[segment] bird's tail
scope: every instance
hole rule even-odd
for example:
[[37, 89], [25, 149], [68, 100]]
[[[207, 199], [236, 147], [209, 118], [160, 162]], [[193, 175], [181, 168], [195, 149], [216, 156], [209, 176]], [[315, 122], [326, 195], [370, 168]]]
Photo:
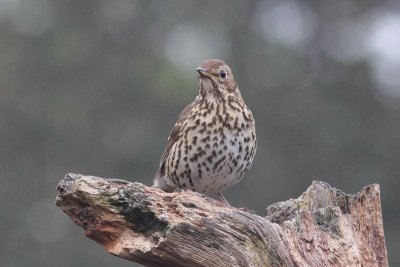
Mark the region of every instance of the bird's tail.
[[172, 184], [168, 183], [168, 177], [165, 175], [163, 166], [161, 166], [157, 172], [154, 178], [152, 187], [158, 188], [164, 191], [169, 192], [174, 192], [177, 187], [174, 185], [170, 185]]

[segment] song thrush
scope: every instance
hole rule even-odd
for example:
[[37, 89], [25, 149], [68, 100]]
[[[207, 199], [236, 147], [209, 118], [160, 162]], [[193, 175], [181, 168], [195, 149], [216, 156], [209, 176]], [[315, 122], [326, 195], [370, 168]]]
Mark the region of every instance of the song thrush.
[[181, 113], [168, 139], [167, 145], [160, 162], [160, 167], [154, 178], [154, 186], [165, 191], [172, 191], [178, 188], [211, 194], [218, 194], [222, 201], [226, 201], [220, 192], [237, 183], [250, 167], [256, 152], [256, 136], [255, 123], [252, 113], [243, 100], [230, 68], [222, 60], [210, 59], [204, 61], [197, 69], [199, 80], [199, 91], [197, 97]]

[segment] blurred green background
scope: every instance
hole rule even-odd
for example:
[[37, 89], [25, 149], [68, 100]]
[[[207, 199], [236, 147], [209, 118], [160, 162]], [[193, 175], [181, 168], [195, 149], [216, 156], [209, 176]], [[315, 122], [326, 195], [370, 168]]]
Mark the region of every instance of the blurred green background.
[[55, 206], [56, 186], [66, 173], [73, 172], [138, 181], [150, 185], [171, 128], [180, 112], [197, 94], [197, 76], [194, 70], [205, 58], [221, 58], [231, 66], [244, 98], [255, 115], [257, 125], [258, 151], [252, 168], [240, 183], [224, 194], [234, 206], [251, 208], [261, 215], [268, 204], [299, 196], [313, 180], [322, 180], [349, 193], [355, 193], [368, 184], [379, 183], [381, 187], [384, 222], [389, 258], [392, 266], [400, 266], [399, 195], [400, 153], [400, 1], [317, 0], [301, 1], [136, 1], [122, 0], [104, 1], [70, 0], [0, 0], [0, 252], [1, 266], [133, 266], [132, 263], [107, 254], [98, 244], [84, 237], [83, 231]]

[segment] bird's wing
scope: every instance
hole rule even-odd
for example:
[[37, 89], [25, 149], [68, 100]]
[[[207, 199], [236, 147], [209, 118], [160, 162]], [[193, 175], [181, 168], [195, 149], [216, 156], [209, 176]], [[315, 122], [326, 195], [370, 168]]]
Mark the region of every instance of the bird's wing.
[[168, 138], [168, 142], [165, 149], [160, 161], [160, 165], [158, 170], [154, 179], [156, 179], [156, 178], [164, 175], [164, 165], [167, 158], [174, 144], [179, 140], [182, 129], [183, 122], [185, 121], [190, 113], [190, 111], [197, 101], [195, 99], [194, 101], [184, 108], [182, 112], [180, 114], [177, 121], [174, 126]]

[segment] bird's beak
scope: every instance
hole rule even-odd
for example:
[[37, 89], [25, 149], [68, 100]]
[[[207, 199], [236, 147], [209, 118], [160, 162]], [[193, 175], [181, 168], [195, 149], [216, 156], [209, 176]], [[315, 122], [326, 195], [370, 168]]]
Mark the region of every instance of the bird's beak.
[[210, 74], [202, 67], [197, 67], [196, 70], [201, 77], [210, 77]]

